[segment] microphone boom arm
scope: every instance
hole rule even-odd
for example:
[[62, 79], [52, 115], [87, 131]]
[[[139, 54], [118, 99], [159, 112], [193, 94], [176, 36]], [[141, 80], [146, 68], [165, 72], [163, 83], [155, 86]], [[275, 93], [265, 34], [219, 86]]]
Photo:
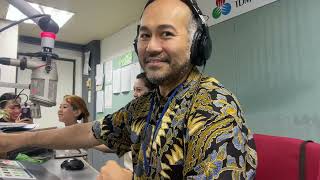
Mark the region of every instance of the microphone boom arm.
[[[16, 60], [7, 58], [0, 58], [0, 64], [10, 65], [19, 67], [23, 70], [27, 68], [32, 70], [31, 78], [30, 91], [30, 100], [39, 104], [43, 106], [51, 107], [56, 105], [57, 86], [58, 78], [56, 63], [53, 59], [59, 57], [52, 52], [56, 38], [56, 34], [59, 30], [59, 27], [56, 22], [53, 21], [50, 16], [45, 16], [41, 17], [32, 19], [40, 28], [43, 32], [41, 32], [41, 43], [42, 51], [38, 53], [34, 53], [42, 60], [33, 60], [27, 61], [25, 57], [20, 60]], [[41, 14], [29, 4], [23, 0], [7, 0], [7, 2], [15, 7], [27, 16], [29, 17]]]
[[[51, 19], [52, 18], [44, 17], [41, 17], [32, 19], [40, 28], [40, 29], [45, 32], [50, 32], [56, 34], [58, 33], [59, 29], [59, 27], [56, 22]], [[15, 7], [28, 17], [30, 17], [35, 15], [42, 14], [39, 12], [24, 0], [7, 0], [7, 2]]]

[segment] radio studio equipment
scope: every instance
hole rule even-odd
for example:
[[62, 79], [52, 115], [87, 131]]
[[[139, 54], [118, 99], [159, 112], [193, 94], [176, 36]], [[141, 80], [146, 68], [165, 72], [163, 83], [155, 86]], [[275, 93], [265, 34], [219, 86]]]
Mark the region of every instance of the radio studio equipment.
[[[39, 12], [30, 5], [24, 0], [7, 0], [9, 3], [18, 9], [28, 17], [28, 19], [32, 19], [40, 28], [42, 31], [40, 35], [41, 41], [41, 52], [33, 53], [19, 53], [23, 56], [35, 57], [39, 59], [28, 60], [24, 57], [17, 59], [13, 59], [4, 57], [0, 57], [0, 64], [9, 65], [13, 66], [20, 67], [21, 70], [28, 69], [32, 70], [31, 79], [31, 83], [27, 85], [11, 83], [6, 83], [0, 82], [0, 86], [6, 87], [23, 88], [30, 89], [30, 94], [29, 98], [32, 102], [31, 105], [24, 104], [22, 105], [28, 109], [33, 108], [34, 113], [33, 113], [36, 117], [40, 115], [40, 111], [36, 109], [41, 105], [42, 106], [51, 107], [56, 105], [57, 86], [58, 78], [56, 62], [53, 60], [58, 58], [58, 56], [52, 52], [57, 34], [59, 30], [59, 27], [56, 22], [53, 21], [49, 15], [44, 15]], [[6, 27], [0, 30], [0, 32], [6, 29]], [[26, 109], [27, 114], [30, 112]]]

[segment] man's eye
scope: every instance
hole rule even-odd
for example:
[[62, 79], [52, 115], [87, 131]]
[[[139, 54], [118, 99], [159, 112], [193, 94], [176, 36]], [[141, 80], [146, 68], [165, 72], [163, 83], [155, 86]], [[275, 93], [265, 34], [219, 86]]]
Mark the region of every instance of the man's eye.
[[149, 34], [145, 33], [141, 33], [139, 36], [139, 38], [144, 40], [145, 39], [149, 38], [151, 36]]
[[162, 37], [170, 37], [174, 35], [174, 34], [168, 31], [166, 31], [162, 33]]

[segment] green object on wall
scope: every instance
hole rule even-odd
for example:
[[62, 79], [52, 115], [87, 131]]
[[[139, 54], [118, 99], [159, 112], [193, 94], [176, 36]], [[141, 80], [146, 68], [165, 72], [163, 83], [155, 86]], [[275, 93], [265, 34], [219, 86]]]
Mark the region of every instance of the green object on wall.
[[133, 55], [132, 57], [133, 52], [131, 51], [127, 53], [119, 57], [120, 58], [116, 60], [119, 62], [119, 63], [121, 67], [124, 66], [128, 65], [132, 63], [132, 59]]

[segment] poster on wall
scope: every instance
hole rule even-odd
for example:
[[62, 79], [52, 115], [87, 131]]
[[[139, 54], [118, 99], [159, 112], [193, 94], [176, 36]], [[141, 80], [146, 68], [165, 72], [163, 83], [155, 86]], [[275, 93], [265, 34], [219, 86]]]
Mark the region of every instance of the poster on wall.
[[97, 64], [96, 67], [96, 78], [95, 76], [96, 84], [96, 90], [99, 91], [103, 89], [104, 77], [104, 68], [103, 64]]
[[104, 95], [104, 99], [105, 97], [104, 101], [105, 105], [104, 103], [104, 108], [112, 108], [112, 85], [107, 85], [105, 86]]
[[208, 26], [211, 26], [242, 14], [253, 10], [263, 6], [271, 3], [276, 1], [278, 0], [197, 0], [198, 4], [203, 13], [208, 16], [208, 20], [207, 22]]
[[96, 112], [98, 113], [103, 112], [104, 108], [103, 110], [104, 104], [104, 91], [97, 91], [96, 98]]
[[109, 84], [112, 83], [112, 74], [113, 70], [112, 69], [112, 65], [113, 65], [111, 60], [109, 61], [104, 62], [105, 78], [105, 84]]
[[131, 89], [131, 67], [130, 65], [128, 66], [122, 67], [121, 70], [121, 92], [129, 92]]
[[112, 86], [112, 92], [115, 94], [117, 94], [121, 92], [121, 69], [115, 69], [117, 70], [113, 70]]
[[134, 63], [130, 65], [131, 70], [130, 74], [131, 72], [130, 78], [131, 76], [131, 81], [130, 90], [133, 90], [134, 83], [136, 79], [136, 77], [140, 72], [141, 74], [141, 67], [139, 63], [137, 62], [138, 63]]
[[133, 52], [131, 51], [129, 52], [128, 52], [122, 55], [118, 58], [118, 60], [120, 67], [126, 66], [132, 63], [132, 54]]

